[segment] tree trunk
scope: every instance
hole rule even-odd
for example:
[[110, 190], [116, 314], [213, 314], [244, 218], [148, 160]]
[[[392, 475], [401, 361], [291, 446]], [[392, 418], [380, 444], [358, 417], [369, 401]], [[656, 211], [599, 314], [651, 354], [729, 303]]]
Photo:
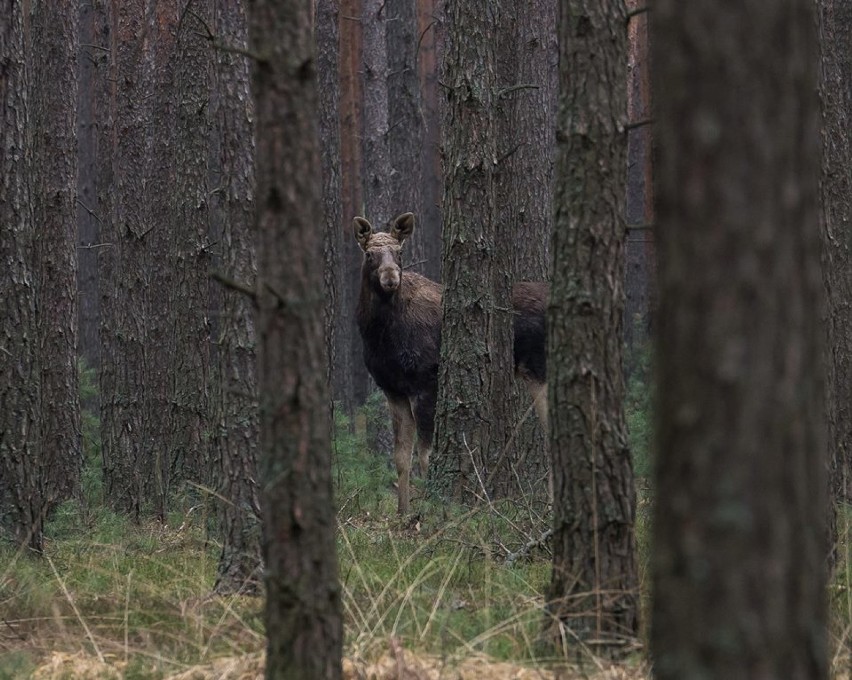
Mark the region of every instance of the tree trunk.
[[[388, 144], [390, 164], [389, 185], [390, 203], [394, 216], [404, 212], [420, 211], [422, 178], [421, 153], [423, 142], [423, 121], [421, 113], [419, 76], [417, 66], [418, 35], [417, 26], [416, 0], [397, 0], [385, 5], [386, 21], [388, 76]], [[426, 240], [431, 236], [430, 231], [417, 228], [406, 246], [406, 269], [425, 274], [428, 246]], [[418, 221], [422, 221], [423, 215], [417, 214]]]
[[653, 602], [651, 644], [658, 678], [723, 677], [732, 680], [758, 677], [827, 678], [825, 559], [826, 444], [824, 439], [823, 310], [818, 214], [817, 58], [813, 0], [751, 0], [729, 4], [659, 0], [654, 9], [655, 118], [659, 155], [660, 306], [657, 349], [658, 377], [655, 542], [652, 552]]
[[852, 457], [852, 353], [848, 331], [852, 324], [852, 311], [848, 302], [852, 297], [852, 262], [849, 250], [852, 245], [852, 178], [849, 173], [852, 162], [852, 137], [850, 133], [852, 112], [852, 5], [834, 0], [820, 0], [818, 4], [821, 48], [822, 147], [823, 151], [821, 232], [823, 241], [823, 275], [827, 303], [826, 326], [827, 349], [826, 358], [826, 401], [831, 493], [828, 506], [831, 544], [830, 561], [832, 567], [836, 562], [837, 531], [835, 503], [848, 502], [852, 495], [852, 481], [849, 474]]
[[101, 300], [101, 429], [105, 498], [112, 508], [139, 518], [145, 505], [155, 494], [155, 478], [162, 451], [154, 451], [146, 431], [151, 377], [148, 373], [149, 352], [164, 347], [159, 341], [153, 348], [146, 323], [148, 280], [150, 275], [147, 239], [151, 236], [148, 205], [154, 199], [140, 190], [146, 180], [147, 133], [152, 127], [151, 101], [153, 76], [144, 43], [147, 34], [145, 2], [141, 0], [111, 0], [107, 7], [110, 30], [110, 112], [99, 139], [99, 166], [104, 173], [99, 182], [99, 203], [105, 216], [102, 226], [102, 240], [106, 245], [99, 250], [99, 281]]
[[423, 143], [421, 149], [421, 201], [417, 211], [419, 223], [415, 236], [419, 236], [426, 262], [422, 265], [420, 271], [434, 281], [441, 281], [441, 248], [442, 220], [441, 207], [442, 191], [440, 111], [439, 74], [439, 48], [442, 44], [443, 30], [441, 0], [417, 0], [418, 20], [417, 52], [420, 87], [420, 102], [423, 131]]
[[[105, 50], [107, 38], [104, 3], [92, 1], [80, 3], [79, 31], [80, 55], [77, 61], [78, 95], [77, 105], [78, 119], [77, 133], [79, 166], [76, 203], [78, 231], [78, 280], [79, 302], [78, 308], [79, 354], [87, 367], [97, 369], [100, 362], [98, 274], [97, 262], [99, 245], [101, 213], [97, 193], [98, 128], [105, 114], [104, 87], [108, 57]], [[83, 404], [93, 412], [97, 410], [97, 402]]]
[[326, 301], [325, 328], [329, 374], [328, 378], [330, 402], [343, 397], [342, 378], [351, 368], [351, 357], [341, 340], [346, 332], [341, 292], [352, 283], [344, 279], [342, 268], [344, 241], [341, 186], [340, 94], [339, 24], [339, 8], [335, 0], [319, 0], [316, 4], [315, 32], [317, 45], [318, 117], [320, 133], [323, 185], [325, 276]]
[[553, 569], [548, 598], [548, 612], [578, 640], [608, 654], [630, 646], [638, 633], [639, 601], [634, 528], [636, 505], [632, 465], [627, 439], [624, 406], [625, 393], [622, 362], [623, 283], [625, 227], [623, 210], [626, 175], [626, 139], [625, 135], [627, 42], [624, 0], [577, 0], [564, 7], [560, 19], [560, 96], [553, 246], [553, 277], [548, 324], [548, 372], [554, 499]]
[[213, 53], [206, 38], [206, 27], [212, 24], [212, 0], [193, 0], [191, 12], [185, 12], [181, 2], [175, 2], [173, 16], [177, 42], [173, 52], [175, 74], [174, 89], [169, 95], [174, 101], [176, 143], [170, 155], [174, 165], [175, 181], [171, 191], [170, 247], [172, 254], [169, 263], [174, 281], [169, 293], [173, 349], [170, 354], [169, 367], [170, 432], [171, 466], [174, 482], [186, 480], [204, 485], [210, 484], [208, 437], [210, 418], [208, 387], [210, 370], [208, 308], [208, 290], [209, 248], [207, 244], [210, 212], [207, 163], [211, 130], [210, 107], [210, 84]]
[[369, 378], [363, 359], [363, 350], [355, 319], [360, 277], [361, 254], [351, 237], [352, 218], [365, 212], [364, 202], [361, 143], [363, 110], [361, 73], [362, 63], [362, 22], [358, 20], [362, 13], [362, 0], [340, 0], [340, 44], [341, 174], [343, 229], [345, 284], [341, 298], [343, 310], [341, 317], [345, 326], [339, 342], [348, 354], [350, 371], [346, 375], [342, 390], [344, 409], [351, 415], [365, 400], [368, 392]]
[[30, 88], [32, 161], [31, 194], [38, 274], [38, 329], [41, 376], [41, 429], [43, 492], [48, 509], [69, 498], [79, 497], [82, 465], [81, 422], [77, 359], [77, 208], [76, 204], [77, 164], [76, 109], [77, 99], [78, 9], [73, 3], [57, 3], [46, 0], [32, 0], [30, 12], [31, 49], [30, 56]]
[[252, 51], [263, 56], [254, 63], [252, 90], [256, 102], [259, 265], [259, 368], [261, 453], [260, 470], [266, 574], [267, 678], [339, 678], [341, 674], [342, 631], [340, 587], [338, 583], [330, 460], [330, 423], [326, 390], [326, 355], [323, 337], [323, 236], [321, 228], [321, 169], [318, 149], [316, 80], [311, 31], [311, 3], [306, 0], [254, 1], [251, 6], [250, 34]]
[[488, 463], [497, 458], [506, 440], [506, 427], [511, 417], [499, 396], [511, 390], [512, 343], [511, 282], [507, 240], [498, 231], [494, 176], [497, 155], [494, 100], [496, 84], [494, 45], [498, 23], [495, 5], [485, 0], [472, 0], [448, 5], [448, 33], [442, 80], [448, 90], [442, 124], [445, 174], [443, 260], [444, 281], [442, 335], [436, 432], [434, 478], [438, 490], [460, 501], [471, 502], [487, 493]]
[[[219, 494], [223, 500], [218, 505], [222, 545], [215, 591], [221, 594], [238, 592], [258, 593], [261, 577], [260, 513], [257, 476], [258, 417], [255, 325], [251, 301], [240, 293], [226, 289], [222, 295], [217, 355], [219, 380], [215, 416], [215, 461]], [[253, 287], [257, 276], [254, 215], [255, 208], [253, 110], [250, 87], [250, 64], [246, 57], [229, 50], [217, 50], [216, 55], [219, 99], [217, 119], [221, 151], [222, 259], [226, 274], [231, 279]], [[221, 44], [242, 49], [247, 48], [248, 28], [245, 12], [241, 5], [230, 0], [219, 0], [217, 22]]]
[[388, 56], [386, 38], [386, 13], [389, 5], [384, 0], [362, 0], [361, 23], [363, 34], [363, 145], [364, 208], [366, 216], [375, 224], [385, 228], [393, 217], [404, 211], [392, 204], [391, 185], [391, 161], [388, 134]]
[[45, 505], [40, 476], [40, 373], [36, 307], [35, 264], [33, 254], [35, 230], [32, 216], [27, 171], [31, 159], [27, 136], [29, 128], [27, 94], [26, 43], [24, 31], [24, 10], [21, 2], [14, 0], [4, 5], [6, 14], [0, 22], [0, 62], [3, 72], [0, 82], [0, 185], [0, 296], [0, 410], [0, 538], [9, 540], [16, 546], [24, 545], [38, 552], [42, 551]]
[[[498, 171], [496, 177], [499, 217], [499, 223], [505, 232], [516, 236], [512, 241], [512, 281], [543, 281], [548, 279], [550, 241], [552, 230], [554, 139], [558, 82], [557, 5], [549, 0], [533, 0], [522, 7], [504, 5], [505, 16], [501, 22], [497, 45], [498, 83]], [[510, 444], [505, 448], [493, 472], [495, 484], [503, 495], [534, 497], [547, 501], [546, 486], [550, 465], [544, 432], [531, 407], [527, 390], [517, 383], [513, 390]]]
[[[650, 67], [648, 55], [649, 31], [649, 12], [640, 12], [630, 17], [628, 24], [629, 55], [628, 62], [628, 122], [632, 127], [628, 129], [626, 216], [628, 228], [625, 281], [626, 290], [625, 321], [626, 370], [629, 376], [638, 368], [648, 344], [654, 306], [653, 282], [655, 265], [652, 146], [653, 142], [651, 120], [652, 115], [649, 76]], [[628, 12], [635, 12], [647, 7], [645, 0], [627, 0]]]

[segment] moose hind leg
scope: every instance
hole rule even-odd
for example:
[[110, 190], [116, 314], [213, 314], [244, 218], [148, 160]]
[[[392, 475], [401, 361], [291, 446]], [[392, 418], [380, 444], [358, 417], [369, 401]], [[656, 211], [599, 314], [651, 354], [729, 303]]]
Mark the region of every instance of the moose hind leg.
[[424, 479], [427, 477], [429, 460], [432, 451], [436, 398], [436, 393], [431, 392], [411, 398], [411, 405], [416, 423], [418, 440], [417, 445], [418, 468], [419, 476]]
[[402, 515], [408, 512], [410, 507], [410, 475], [412, 463], [412, 455], [415, 433], [415, 423], [408, 399], [392, 399], [388, 397], [388, 403], [391, 414], [394, 439], [394, 462], [398, 477], [398, 513]]

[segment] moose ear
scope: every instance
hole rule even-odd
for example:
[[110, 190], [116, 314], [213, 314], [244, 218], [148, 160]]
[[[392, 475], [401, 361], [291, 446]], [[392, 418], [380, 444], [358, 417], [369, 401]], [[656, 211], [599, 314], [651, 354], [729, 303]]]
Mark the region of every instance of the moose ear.
[[400, 243], [410, 236], [414, 229], [415, 221], [414, 213], [408, 212], [398, 216], [394, 221], [390, 230], [390, 234]]
[[356, 240], [362, 249], [366, 251], [368, 242], [373, 233], [373, 229], [372, 226], [368, 220], [362, 217], [355, 217], [353, 223], [353, 232]]

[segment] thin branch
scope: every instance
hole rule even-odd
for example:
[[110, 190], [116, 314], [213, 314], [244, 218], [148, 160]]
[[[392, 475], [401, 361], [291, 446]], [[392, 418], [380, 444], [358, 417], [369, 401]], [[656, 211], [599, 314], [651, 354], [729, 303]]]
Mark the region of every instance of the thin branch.
[[638, 223], [640, 224], [628, 225], [627, 226], [628, 231], [652, 231], [655, 227], [654, 223]]
[[212, 272], [210, 275], [212, 279], [216, 281], [225, 287], [234, 291], [241, 293], [249, 298], [256, 307], [257, 305], [257, 294], [255, 290], [247, 285], [227, 277], [219, 272]]
[[548, 528], [539, 538], [534, 538], [529, 541], [517, 551], [507, 555], [505, 559], [505, 565], [511, 567], [519, 559], [528, 557], [530, 553], [533, 549], [542, 547], [553, 534], [553, 528]]
[[103, 222], [99, 216], [91, 209], [83, 203], [79, 197], [76, 197], [76, 202], [88, 212], [90, 216], [94, 217], [101, 225]]
[[654, 120], [653, 118], [645, 118], [637, 121], [629, 122], [625, 125], [625, 130], [627, 131], [649, 125], [653, 124]]
[[628, 11], [626, 14], [626, 20], [628, 23], [631, 19], [644, 13], [650, 13], [651, 9], [650, 6], [644, 6]]
[[100, 243], [94, 244], [81, 245], [76, 248], [84, 250], [93, 250], [98, 248], [107, 247], [111, 247], [115, 244], [111, 243]]
[[498, 91], [497, 95], [500, 99], [504, 98], [508, 95], [516, 91], [522, 90], [533, 89], [540, 89], [540, 86], [535, 84], [518, 84], [503, 89]]

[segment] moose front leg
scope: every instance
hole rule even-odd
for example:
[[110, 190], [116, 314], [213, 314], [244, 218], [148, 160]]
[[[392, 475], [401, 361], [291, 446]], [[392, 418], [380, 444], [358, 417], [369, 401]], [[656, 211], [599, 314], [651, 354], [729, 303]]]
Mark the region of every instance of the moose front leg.
[[394, 462], [398, 477], [398, 513], [402, 515], [408, 513], [410, 505], [410, 478], [415, 431], [415, 422], [408, 399], [393, 399], [388, 396], [388, 403], [391, 414], [394, 439]]

